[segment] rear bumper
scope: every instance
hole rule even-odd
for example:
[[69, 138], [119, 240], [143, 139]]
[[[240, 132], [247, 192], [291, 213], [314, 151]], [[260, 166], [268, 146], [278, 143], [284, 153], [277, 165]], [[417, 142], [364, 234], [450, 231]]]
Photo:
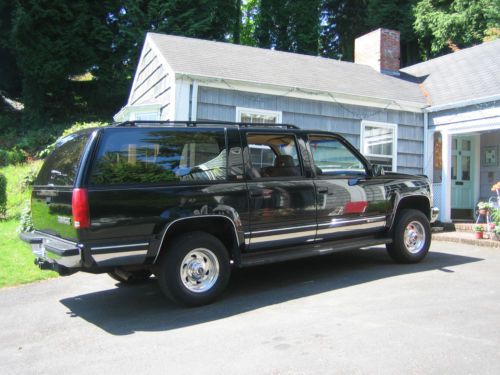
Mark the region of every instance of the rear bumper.
[[440, 211], [439, 208], [435, 207], [431, 207], [431, 215], [430, 222], [433, 223], [437, 220]]
[[31, 245], [33, 253], [36, 257], [35, 263], [42, 269], [50, 269], [62, 274], [60, 275], [69, 274], [78, 271], [82, 266], [81, 250], [76, 243], [68, 241], [39, 232], [33, 232], [20, 233], [20, 238]]

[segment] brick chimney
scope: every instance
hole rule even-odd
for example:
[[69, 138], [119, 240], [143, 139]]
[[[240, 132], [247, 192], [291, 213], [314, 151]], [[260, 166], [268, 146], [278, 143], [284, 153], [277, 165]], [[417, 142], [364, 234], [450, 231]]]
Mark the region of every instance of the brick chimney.
[[399, 75], [400, 63], [400, 32], [393, 30], [380, 28], [355, 39], [355, 63], [367, 65], [382, 73], [390, 75]]

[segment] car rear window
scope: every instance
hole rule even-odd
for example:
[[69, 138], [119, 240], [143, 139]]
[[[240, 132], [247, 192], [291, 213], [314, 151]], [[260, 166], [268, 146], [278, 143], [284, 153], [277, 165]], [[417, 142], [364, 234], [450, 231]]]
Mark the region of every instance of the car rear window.
[[211, 130], [189, 129], [134, 129], [111, 129], [104, 134], [101, 140], [97, 157], [92, 168], [90, 179], [90, 185], [149, 184], [182, 181], [186, 182], [222, 180], [226, 179], [227, 163], [227, 155], [224, 129]]
[[46, 159], [35, 181], [35, 185], [73, 186], [75, 181], [82, 154], [89, 137], [89, 132], [81, 133], [68, 135], [57, 142], [54, 150]]

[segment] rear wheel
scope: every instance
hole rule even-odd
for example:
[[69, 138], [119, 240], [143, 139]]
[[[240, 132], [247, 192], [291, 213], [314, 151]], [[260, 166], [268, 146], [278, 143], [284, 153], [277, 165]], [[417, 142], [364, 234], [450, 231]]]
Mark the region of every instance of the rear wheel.
[[412, 209], [403, 209], [398, 215], [394, 224], [393, 239], [392, 243], [386, 245], [389, 255], [396, 261], [402, 263], [416, 263], [420, 261], [427, 255], [431, 241], [431, 233], [430, 224], [428, 218], [420, 211]]
[[119, 282], [125, 284], [134, 284], [147, 281], [151, 277], [152, 272], [148, 270], [127, 271], [117, 268], [112, 271], [107, 273], [110, 277]]
[[227, 250], [220, 240], [210, 234], [202, 232], [191, 232], [177, 237], [165, 251], [160, 261], [157, 277], [161, 289], [167, 297], [180, 304], [188, 306], [199, 306], [213, 302], [224, 290], [229, 280], [230, 272], [230, 263]]

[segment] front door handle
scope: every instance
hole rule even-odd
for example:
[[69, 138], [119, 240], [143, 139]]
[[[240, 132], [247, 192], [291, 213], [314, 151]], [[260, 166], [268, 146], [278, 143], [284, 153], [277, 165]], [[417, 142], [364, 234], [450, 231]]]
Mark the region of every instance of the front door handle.
[[262, 197], [263, 195], [262, 191], [250, 191], [249, 193], [250, 197], [254, 198], [258, 197]]
[[317, 190], [319, 194], [331, 194], [330, 189], [326, 187], [322, 188], [318, 188], [318, 190]]

